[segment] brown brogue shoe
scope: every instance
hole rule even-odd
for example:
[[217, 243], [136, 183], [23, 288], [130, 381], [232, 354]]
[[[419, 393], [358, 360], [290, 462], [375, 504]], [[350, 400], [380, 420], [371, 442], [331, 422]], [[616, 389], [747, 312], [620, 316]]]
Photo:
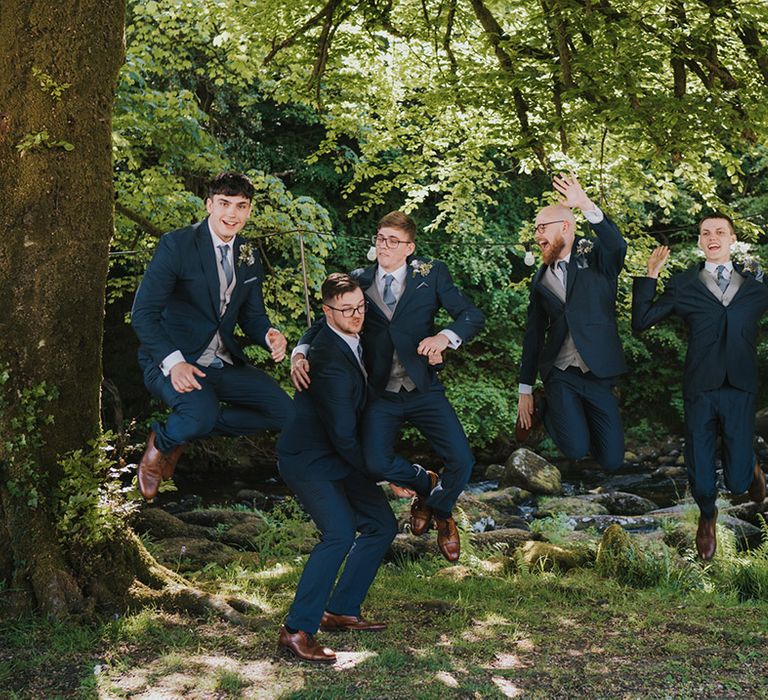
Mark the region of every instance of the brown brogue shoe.
[[542, 417], [544, 397], [544, 391], [541, 389], [536, 389], [533, 393], [533, 397], [534, 407], [530, 425], [527, 429], [521, 425], [519, 415], [515, 425], [515, 438], [517, 443], [523, 444], [527, 442], [531, 432], [537, 428], [542, 422]]
[[718, 513], [716, 508], [713, 518], [707, 519], [700, 515], [696, 535], [696, 547], [700, 558], [704, 561], [710, 561], [713, 557], [716, 551], [716, 522]]
[[157, 494], [161, 483], [163, 479], [165, 456], [155, 447], [155, 432], [151, 431], [149, 435], [147, 446], [138, 467], [138, 481], [139, 491], [146, 500], [152, 500]]
[[[410, 524], [411, 532], [415, 535], [421, 535], [428, 531], [431, 524], [433, 515], [432, 508], [424, 503], [421, 496], [417, 496], [412, 503], [411, 507]], [[439, 477], [436, 472], [427, 470], [427, 474], [430, 480], [430, 492], [438, 484]]]
[[325, 632], [338, 631], [369, 631], [373, 632], [383, 630], [387, 628], [387, 624], [379, 622], [372, 622], [358, 616], [333, 614], [326, 611], [323, 614], [320, 624], [320, 630]]
[[171, 452], [166, 455], [163, 455], [163, 468], [162, 477], [164, 481], [172, 479], [178, 459], [186, 448], [186, 444], [180, 444], [173, 448]]
[[460, 540], [456, 522], [452, 516], [447, 519], [435, 519], [437, 532], [437, 543], [441, 553], [449, 562], [455, 562], [459, 560], [460, 552]]
[[766, 476], [756, 459], [754, 467], [754, 473], [753, 480], [748, 490], [749, 498], [756, 503], [762, 503], [766, 497]]
[[280, 631], [278, 642], [278, 652], [287, 653], [300, 660], [312, 663], [331, 664], [336, 663], [336, 655], [334, 651], [319, 644], [314, 636], [299, 629], [296, 633], [290, 633], [284, 625]]

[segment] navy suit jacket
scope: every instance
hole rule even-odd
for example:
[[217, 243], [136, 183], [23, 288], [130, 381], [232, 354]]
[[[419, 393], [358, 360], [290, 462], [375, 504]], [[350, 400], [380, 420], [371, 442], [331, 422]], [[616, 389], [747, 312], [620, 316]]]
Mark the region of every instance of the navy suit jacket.
[[[420, 392], [427, 392], [436, 377], [436, 369], [428, 363], [427, 358], [417, 353], [417, 348], [422, 339], [435, 335], [435, 316], [441, 307], [446, 309], [454, 320], [446, 328], [456, 333], [465, 343], [479, 332], [485, 321], [484, 315], [463, 293], [454, 283], [445, 264], [438, 260], [427, 261], [417, 258], [418, 265], [409, 264], [405, 280], [405, 287], [391, 319], [370, 299], [369, 290], [375, 283], [378, 264], [350, 273], [356, 278], [369, 301], [362, 338], [370, 392], [375, 397], [384, 391], [390, 377], [393, 354], [395, 349], [407, 373]], [[320, 319], [302, 338], [300, 343], [309, 343], [326, 320]]]
[[643, 331], [673, 313], [684, 319], [688, 329], [688, 342], [683, 383], [685, 395], [720, 388], [726, 380], [730, 385], [747, 392], [756, 392], [758, 383], [756, 348], [759, 319], [768, 308], [768, 288], [749, 273], [745, 273], [734, 263], [734, 273], [746, 277], [728, 306], [723, 305], [699, 279], [699, 272], [705, 266], [701, 263], [683, 272], [673, 275], [667, 283], [664, 292], [654, 301], [657, 280], [649, 277], [634, 278], [633, 287], [632, 324], [634, 331]]
[[268, 349], [266, 335], [271, 325], [264, 306], [262, 291], [264, 272], [258, 252], [253, 250], [253, 259], [239, 265], [239, 253], [245, 238], [236, 235], [233, 246], [236, 283], [224, 316], [219, 315], [220, 297], [217, 258], [206, 218], [201, 222], [163, 235], [135, 296], [132, 313], [132, 325], [140, 341], [139, 360], [144, 370], [158, 366], [172, 352], [180, 350], [188, 363], [199, 358], [217, 331], [236, 363], [246, 363], [241, 344], [234, 336], [235, 325], [239, 324], [249, 338]]
[[351, 349], [337, 333], [325, 324], [319, 331], [312, 342], [308, 356], [311, 366], [312, 380], [308, 389], [296, 393], [294, 401], [294, 414], [282, 431], [277, 447], [280, 473], [300, 480], [337, 480], [348, 476], [353, 469], [365, 471], [364, 459], [358, 429], [366, 398], [366, 382], [360, 366]]
[[545, 382], [569, 331], [580, 355], [595, 376], [601, 378], [613, 377], [625, 373], [626, 367], [616, 322], [616, 302], [618, 277], [623, 265], [627, 246], [616, 225], [606, 216], [599, 224], [590, 224], [598, 238], [575, 238], [567, 271], [565, 303], [541, 282], [547, 266], [540, 266], [531, 283], [527, 320], [520, 371], [520, 382], [531, 385], [535, 383], [537, 371]]

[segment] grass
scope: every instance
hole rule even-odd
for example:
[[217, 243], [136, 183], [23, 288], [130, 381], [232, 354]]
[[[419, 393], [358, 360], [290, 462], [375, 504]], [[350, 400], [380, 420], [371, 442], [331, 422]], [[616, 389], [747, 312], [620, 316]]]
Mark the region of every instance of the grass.
[[292, 597], [302, 564], [293, 558], [267, 570], [209, 567], [195, 576], [197, 584], [206, 589], [239, 593], [266, 606], [264, 629], [253, 633], [212, 619], [199, 620], [148, 610], [90, 627], [33, 620], [4, 621], [0, 626], [0, 699], [55, 698], [342, 698], [621, 698], [768, 697], [764, 682], [768, 672], [768, 600], [743, 600], [739, 591], [705, 586], [690, 590], [672, 584], [637, 589], [583, 568], [564, 574], [528, 571], [505, 575], [475, 566], [459, 581], [437, 558], [383, 566], [364, 609], [368, 617], [387, 620], [390, 628], [380, 634], [322, 634], [321, 641], [338, 651], [340, 662], [334, 667], [312, 667], [274, 657], [277, 631]]

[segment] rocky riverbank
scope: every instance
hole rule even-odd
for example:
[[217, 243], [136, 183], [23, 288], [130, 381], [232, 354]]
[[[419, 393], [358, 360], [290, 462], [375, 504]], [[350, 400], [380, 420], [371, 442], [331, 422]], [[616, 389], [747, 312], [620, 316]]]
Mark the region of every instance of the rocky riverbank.
[[[697, 510], [685, 492], [687, 483], [681, 444], [670, 442], [662, 449], [626, 453], [626, 464], [618, 474], [604, 474], [595, 463], [551, 462], [527, 448], [516, 449], [503, 464], [478, 465], [473, 474], [473, 481], [459, 500], [457, 517], [464, 532], [465, 557], [475, 550], [493, 550], [509, 560], [504, 564], [570, 568], [595, 559], [605, 531], [626, 532], [630, 540], [664, 543], [680, 554], [692, 549]], [[233, 562], [258, 565], [276, 556], [310, 551], [316, 540], [315, 528], [275, 480], [264, 489], [240, 488], [225, 507], [204, 507], [201, 497], [190, 494], [176, 500], [164, 496], [158, 505], [147, 506], [135, 517], [134, 529], [148, 537], [159, 560], [179, 571], [192, 571], [213, 563], [223, 566]], [[730, 497], [723, 488], [719, 523], [733, 532], [738, 548], [754, 547], [761, 541], [760, 516], [768, 509], [768, 501], [755, 505], [742, 496]], [[392, 547], [390, 557], [417, 558], [437, 551], [433, 533], [417, 537], [408, 532], [408, 502], [392, 500], [402, 528]], [[761, 437], [756, 439], [756, 448], [761, 459], [768, 461], [768, 451]]]

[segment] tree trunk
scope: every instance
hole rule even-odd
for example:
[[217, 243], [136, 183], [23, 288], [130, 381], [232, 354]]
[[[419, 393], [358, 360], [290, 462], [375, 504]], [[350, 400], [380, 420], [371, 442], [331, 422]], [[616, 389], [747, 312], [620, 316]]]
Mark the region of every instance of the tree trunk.
[[[0, 222], [0, 362], [10, 370], [4, 389], [6, 404], [0, 408], [0, 566], [13, 571], [0, 571], [10, 589], [48, 614], [62, 614], [82, 606], [82, 592], [59, 542], [51, 512], [51, 496], [60, 477], [56, 458], [98, 436], [101, 371], [101, 347], [109, 241], [113, 230], [111, 119], [114, 91], [123, 55], [125, 0], [65, 0], [55, 3], [38, 0], [2, 0], [0, 7]], [[44, 384], [58, 392], [42, 409], [53, 421], [42, 426], [39, 443], [30, 443], [34, 430], [27, 422], [31, 404], [19, 401], [19, 394]]]

